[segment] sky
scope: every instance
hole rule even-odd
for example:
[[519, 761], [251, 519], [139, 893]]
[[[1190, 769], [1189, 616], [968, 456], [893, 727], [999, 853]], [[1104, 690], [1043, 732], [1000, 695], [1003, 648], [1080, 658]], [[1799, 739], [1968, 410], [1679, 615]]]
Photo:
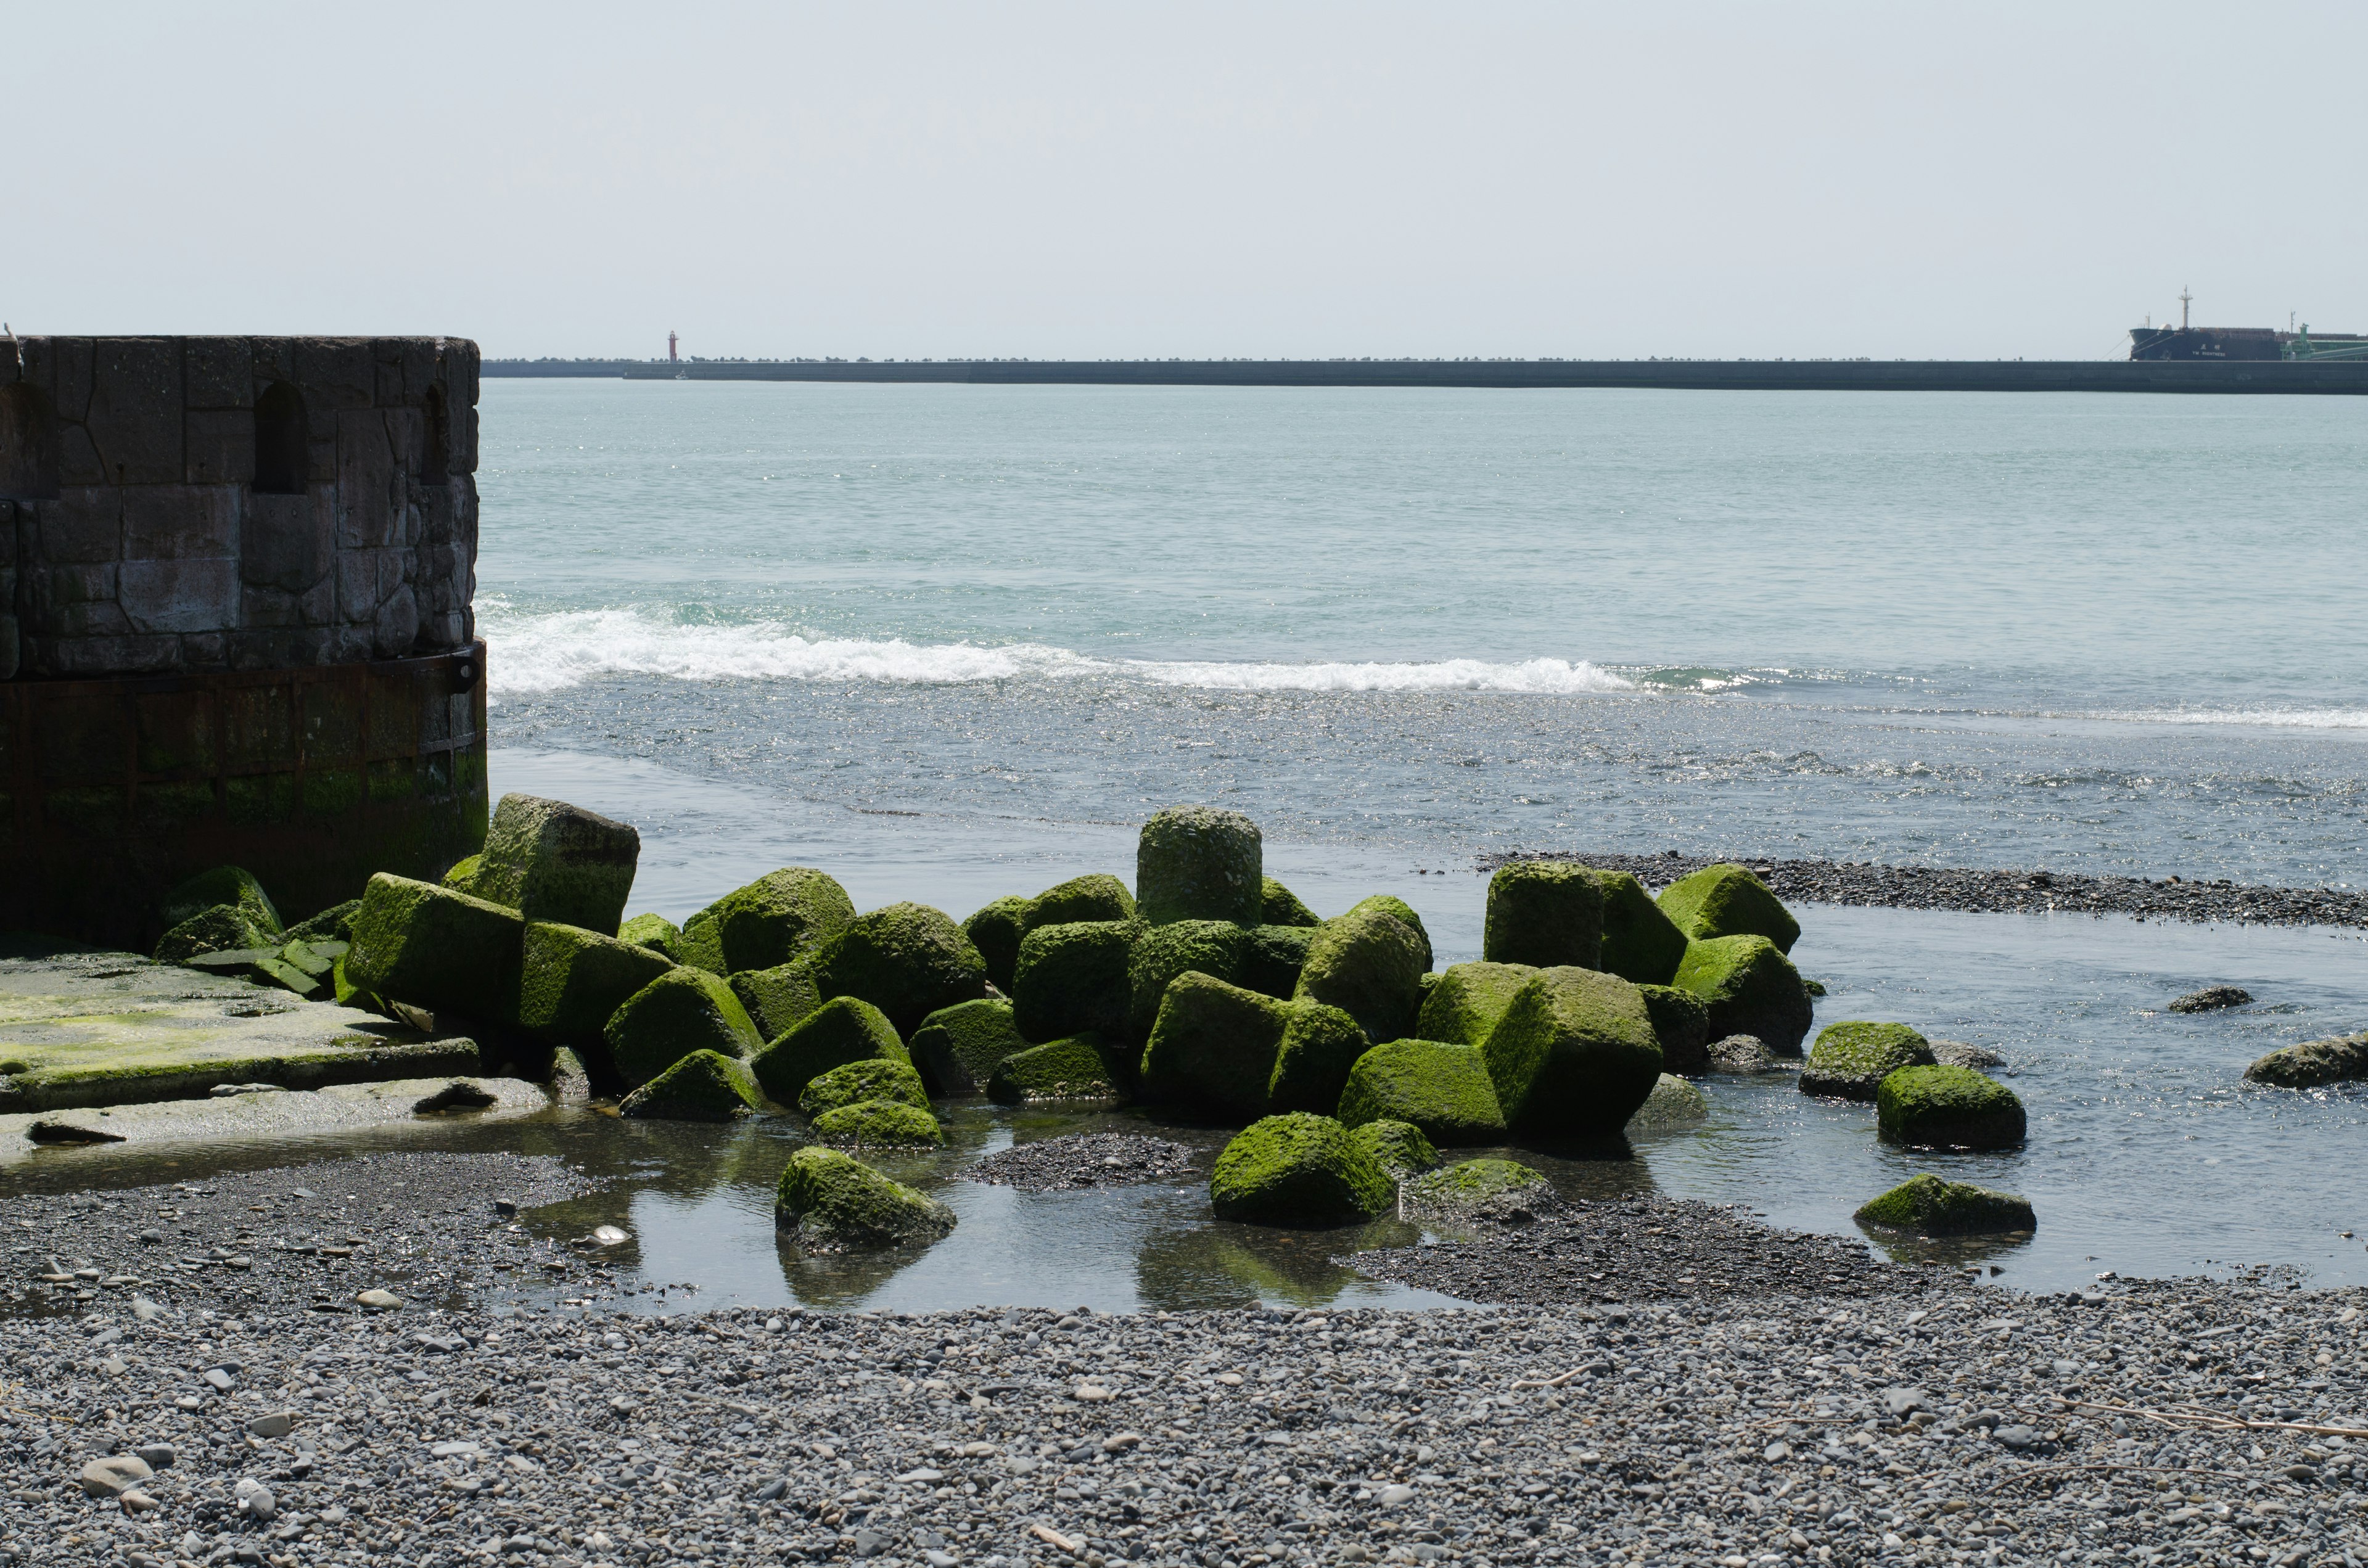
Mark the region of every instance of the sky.
[[2357, 187], [2368, 131], [2368, 6], [2328, 4], [723, 4], [85, 5], [0, 0], [10, 142], [0, 166], [0, 315], [20, 333], [438, 333], [475, 338], [489, 357], [662, 357], [669, 329], [705, 357], [2112, 358], [2192, 288], [2198, 324], [2368, 331], [2368, 209]]

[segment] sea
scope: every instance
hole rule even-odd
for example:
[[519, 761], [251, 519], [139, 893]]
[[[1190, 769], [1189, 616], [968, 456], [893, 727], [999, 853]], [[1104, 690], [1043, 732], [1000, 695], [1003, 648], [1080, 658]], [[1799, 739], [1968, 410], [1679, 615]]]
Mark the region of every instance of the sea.
[[[559, 795], [636, 824], [644, 842], [635, 907], [679, 917], [777, 864], [822, 866], [867, 906], [914, 898], [954, 915], [1091, 869], [1132, 879], [1134, 828], [1162, 805], [1207, 801], [1258, 820], [1269, 869], [1325, 915], [1384, 891], [1423, 914], [1442, 963], [1478, 957], [1486, 855], [1545, 850], [1793, 857], [2351, 887], [2368, 875], [2368, 634], [2361, 562], [2368, 406], [2349, 398], [2012, 394], [921, 386], [488, 379], [482, 389], [477, 622], [487, 642], [495, 788]], [[1706, 1126], [1640, 1141], [1624, 1159], [1554, 1171], [1570, 1191], [1656, 1192], [1747, 1205], [1781, 1223], [1853, 1235], [1852, 1209], [1913, 1171], [1933, 1169], [2031, 1197], [2041, 1221], [2031, 1238], [1936, 1263], [2013, 1286], [2085, 1289], [2101, 1277], [2278, 1270], [2317, 1283], [2368, 1282], [2368, 1200], [2349, 1174], [2368, 1142], [2368, 1094], [2249, 1089], [2242, 1067], [2278, 1044], [2368, 1027], [2368, 948], [2358, 930], [2175, 925], [2117, 916], [1964, 915], [1803, 905], [1796, 961], [1827, 987], [1818, 1019], [1891, 1018], [1998, 1051], [2032, 1118], [2029, 1146], [2008, 1154], [1912, 1155], [1877, 1142], [1869, 1109], [1809, 1099], [1787, 1077], [1711, 1079]], [[666, 1210], [666, 1244], [717, 1261], [761, 1221], [762, 1178], [699, 1222]], [[2245, 986], [2253, 1006], [2190, 1017], [2163, 1005], [2208, 983]], [[1060, 1275], [1053, 1293], [1130, 1305], [1125, 1276]], [[946, 1298], [888, 1281], [868, 1300], [943, 1305]]]

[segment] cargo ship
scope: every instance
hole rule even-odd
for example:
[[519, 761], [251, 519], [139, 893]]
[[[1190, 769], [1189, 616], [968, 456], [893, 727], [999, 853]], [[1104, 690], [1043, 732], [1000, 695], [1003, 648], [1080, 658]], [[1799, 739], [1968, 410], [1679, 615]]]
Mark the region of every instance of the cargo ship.
[[2263, 327], [2192, 327], [2188, 319], [2192, 295], [2184, 290], [2179, 298], [2182, 306], [2180, 325], [2146, 326], [2131, 329], [2132, 347], [2129, 358], [2140, 361], [2199, 360], [2205, 361], [2291, 361], [2368, 359], [2368, 335], [2351, 334], [2312, 334], [2307, 323], [2292, 331]]

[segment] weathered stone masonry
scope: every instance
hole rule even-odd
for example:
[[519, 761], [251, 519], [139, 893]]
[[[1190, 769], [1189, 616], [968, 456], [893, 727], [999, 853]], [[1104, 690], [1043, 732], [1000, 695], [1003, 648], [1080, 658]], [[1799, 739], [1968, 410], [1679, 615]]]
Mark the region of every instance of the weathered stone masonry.
[[0, 341], [0, 857], [26, 893], [0, 922], [120, 941], [145, 937], [154, 891], [188, 871], [231, 859], [250, 866], [291, 915], [354, 894], [370, 869], [429, 874], [474, 846], [484, 829], [484, 663], [472, 625], [478, 349], [461, 338], [28, 338]]

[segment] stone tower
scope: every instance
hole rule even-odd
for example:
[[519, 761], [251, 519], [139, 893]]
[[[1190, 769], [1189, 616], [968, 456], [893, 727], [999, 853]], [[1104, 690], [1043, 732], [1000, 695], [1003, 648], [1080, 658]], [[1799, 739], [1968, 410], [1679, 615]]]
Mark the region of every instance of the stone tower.
[[0, 863], [7, 873], [0, 926], [143, 945], [155, 936], [155, 894], [185, 875], [227, 861], [255, 871], [290, 920], [356, 894], [373, 869], [431, 877], [481, 843], [485, 824], [484, 651], [472, 629], [478, 348], [468, 340], [438, 338], [28, 337], [0, 341]]

